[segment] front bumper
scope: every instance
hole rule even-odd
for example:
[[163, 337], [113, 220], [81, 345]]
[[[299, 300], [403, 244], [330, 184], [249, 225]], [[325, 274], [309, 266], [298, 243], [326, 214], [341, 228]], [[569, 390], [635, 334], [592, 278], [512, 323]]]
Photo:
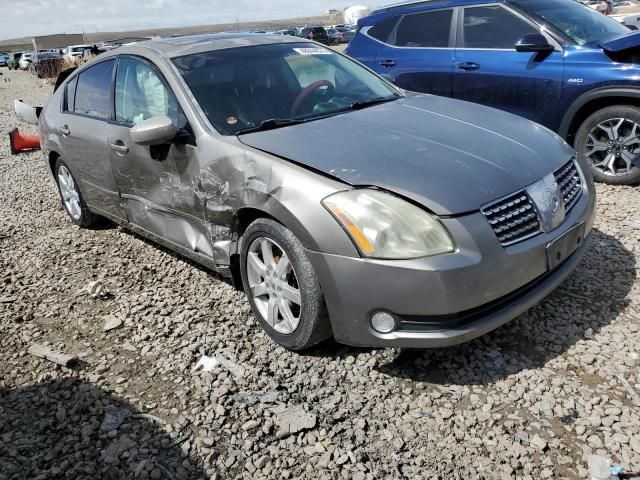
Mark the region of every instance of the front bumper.
[[[562, 282], [577, 265], [587, 248], [591, 237], [595, 205], [593, 185], [590, 181], [577, 204], [573, 207], [560, 227], [508, 247], [501, 247], [485, 218], [479, 213], [442, 220], [457, 242], [458, 249], [455, 253], [410, 260], [394, 261], [354, 258], [306, 251], [316, 271], [326, 300], [335, 339], [342, 343], [360, 346], [434, 348], [455, 345], [485, 334], [518, 316], [539, 302]], [[585, 238], [574, 252], [553, 270], [549, 270], [546, 246], [580, 223], [585, 223]], [[398, 328], [393, 333], [381, 334], [372, 329], [369, 322], [370, 316], [376, 311], [386, 311], [396, 316]]]

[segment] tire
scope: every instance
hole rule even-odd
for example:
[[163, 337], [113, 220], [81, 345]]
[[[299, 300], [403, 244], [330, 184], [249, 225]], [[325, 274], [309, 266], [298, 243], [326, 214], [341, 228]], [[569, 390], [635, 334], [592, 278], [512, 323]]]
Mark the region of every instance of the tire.
[[[640, 183], [640, 167], [630, 163], [636, 157], [640, 154], [640, 107], [628, 105], [617, 105], [604, 108], [590, 115], [580, 126], [577, 132], [574, 145], [579, 157], [590, 166], [594, 179], [599, 182], [615, 185], [631, 185]], [[609, 163], [613, 154], [615, 157], [613, 163]], [[633, 125], [638, 125], [634, 135]], [[632, 167], [627, 169], [628, 163]]]
[[97, 223], [97, 217], [88, 208], [84, 200], [74, 176], [72, 175], [71, 171], [61, 157], [55, 162], [54, 175], [59, 192], [62, 204], [69, 217], [74, 224], [83, 228], [87, 228]]
[[[251, 223], [244, 233], [241, 243], [241, 274], [244, 289], [255, 317], [266, 332], [275, 342], [287, 349], [297, 351], [306, 349], [332, 336], [331, 329], [322, 292], [315, 272], [304, 251], [303, 245], [292, 232], [279, 223], [271, 219], [261, 218]], [[299, 294], [300, 306], [290, 300], [297, 284]], [[263, 253], [264, 241], [267, 245], [273, 259], [270, 263]], [[281, 263], [283, 259], [288, 259], [290, 263]], [[281, 264], [285, 270], [278, 272]], [[297, 315], [296, 321], [288, 321]], [[278, 289], [284, 285], [284, 291]], [[266, 272], [259, 275], [258, 271]], [[262, 268], [257, 268], [261, 262]]]

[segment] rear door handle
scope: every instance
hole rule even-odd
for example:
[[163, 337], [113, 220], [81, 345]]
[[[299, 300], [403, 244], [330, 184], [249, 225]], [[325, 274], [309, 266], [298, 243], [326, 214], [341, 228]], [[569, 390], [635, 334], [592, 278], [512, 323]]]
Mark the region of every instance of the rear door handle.
[[114, 152], [119, 155], [122, 156], [126, 155], [129, 151], [129, 148], [121, 141], [117, 141], [114, 143], [109, 143], [109, 145]]
[[393, 60], [383, 60], [379, 62], [380, 65], [384, 67], [392, 67], [396, 65], [396, 62]]
[[478, 63], [472, 62], [462, 62], [457, 65], [459, 69], [461, 69], [467, 71], [477, 70], [481, 67]]
[[63, 126], [59, 128], [59, 132], [65, 137], [70, 135], [70, 130], [68, 126], [66, 125]]

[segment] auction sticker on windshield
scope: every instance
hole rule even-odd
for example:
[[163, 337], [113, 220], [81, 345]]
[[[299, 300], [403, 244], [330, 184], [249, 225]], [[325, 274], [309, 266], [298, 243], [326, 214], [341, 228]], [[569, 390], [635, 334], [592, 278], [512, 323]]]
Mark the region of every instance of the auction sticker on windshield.
[[323, 48], [293, 48], [294, 51], [302, 55], [330, 55], [333, 53], [328, 50]]

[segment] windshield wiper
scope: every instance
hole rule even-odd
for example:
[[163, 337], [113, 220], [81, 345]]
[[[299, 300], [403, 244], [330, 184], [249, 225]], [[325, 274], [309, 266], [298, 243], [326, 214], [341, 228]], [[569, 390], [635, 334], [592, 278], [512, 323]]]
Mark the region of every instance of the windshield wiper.
[[353, 110], [356, 110], [368, 107], [374, 105], [394, 100], [400, 97], [396, 95], [391, 95], [389, 96], [381, 97], [377, 97], [372, 99], [354, 102], [348, 107]]
[[235, 132], [236, 135], [260, 131], [264, 131], [297, 124], [303, 123], [306, 121], [303, 119], [284, 119], [273, 118], [262, 121], [259, 126], [251, 127], [244, 129]]

